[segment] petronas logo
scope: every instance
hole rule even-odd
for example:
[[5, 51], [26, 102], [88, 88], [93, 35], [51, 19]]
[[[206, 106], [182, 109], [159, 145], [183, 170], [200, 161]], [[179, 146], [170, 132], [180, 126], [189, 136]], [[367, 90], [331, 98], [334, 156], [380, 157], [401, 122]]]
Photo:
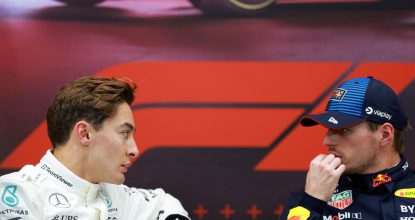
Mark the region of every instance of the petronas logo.
[[8, 185], [10, 186], [6, 186], [1, 197], [3, 203], [10, 207], [14, 207], [18, 205], [19, 201], [18, 197], [16, 196], [17, 186], [15, 185]]
[[112, 206], [112, 202], [111, 201], [106, 194], [102, 191], [100, 191], [100, 193], [102, 196], [108, 208], [111, 208]]

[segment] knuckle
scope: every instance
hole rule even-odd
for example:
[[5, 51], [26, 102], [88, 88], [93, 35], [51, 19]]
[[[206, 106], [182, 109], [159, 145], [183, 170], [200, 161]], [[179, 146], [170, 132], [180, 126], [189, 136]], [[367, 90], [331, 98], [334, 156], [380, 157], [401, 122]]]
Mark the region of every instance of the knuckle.
[[310, 162], [310, 167], [315, 167], [319, 165], [319, 163], [317, 161], [313, 160]]
[[323, 164], [321, 163], [320, 163], [316, 165], [317, 169], [324, 172], [328, 172], [329, 170], [329, 168]]

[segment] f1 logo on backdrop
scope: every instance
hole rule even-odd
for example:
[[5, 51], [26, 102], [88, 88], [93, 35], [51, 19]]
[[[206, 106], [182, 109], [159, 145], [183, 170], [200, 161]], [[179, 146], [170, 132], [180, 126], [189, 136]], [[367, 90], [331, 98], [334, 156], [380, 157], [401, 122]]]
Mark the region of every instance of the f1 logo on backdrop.
[[[161, 147], [218, 148], [262, 148], [268, 152], [264, 158], [257, 163], [254, 169], [258, 171], [299, 170], [306, 170], [309, 162], [315, 155], [326, 150], [320, 142], [325, 130], [317, 127], [304, 129], [298, 126], [298, 121], [303, 115], [324, 109], [326, 100], [331, 96], [338, 83], [349, 78], [371, 76], [386, 81], [398, 94], [414, 79], [415, 64], [407, 63], [365, 63], [358, 65], [334, 62], [134, 62], [110, 67], [97, 74], [99, 76], [112, 76], [122, 78], [126, 77], [138, 84], [137, 98], [132, 106], [137, 127], [136, 137], [141, 154], [152, 149]], [[46, 122], [42, 122], [1, 164], [1, 168], [19, 168], [26, 164], [36, 164], [50, 144], [46, 134]]]

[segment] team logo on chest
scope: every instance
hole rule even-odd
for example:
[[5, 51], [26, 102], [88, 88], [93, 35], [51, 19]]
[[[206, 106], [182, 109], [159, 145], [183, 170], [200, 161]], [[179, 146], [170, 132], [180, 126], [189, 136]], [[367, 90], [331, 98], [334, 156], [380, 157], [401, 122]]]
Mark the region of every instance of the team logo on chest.
[[69, 208], [71, 205], [68, 199], [63, 195], [59, 193], [54, 193], [49, 197], [49, 201], [50, 205], [51, 205], [58, 208]]
[[386, 174], [379, 174], [374, 178], [373, 179], [373, 187], [377, 187], [384, 184], [391, 182], [392, 182], [392, 178]]
[[351, 190], [347, 190], [339, 193], [333, 194], [333, 195], [330, 201], [328, 201], [328, 205], [329, 205], [338, 209], [340, 209], [342, 210], [348, 207], [349, 205], [353, 203], [352, 195], [352, 191]]

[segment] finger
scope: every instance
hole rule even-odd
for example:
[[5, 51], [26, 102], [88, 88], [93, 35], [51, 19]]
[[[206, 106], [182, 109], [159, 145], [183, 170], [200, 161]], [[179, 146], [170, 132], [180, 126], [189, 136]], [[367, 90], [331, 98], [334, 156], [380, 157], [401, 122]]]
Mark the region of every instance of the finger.
[[313, 162], [319, 162], [323, 160], [324, 160], [327, 155], [321, 154], [319, 154], [319, 155], [315, 157], [312, 161]]
[[336, 157], [332, 154], [330, 154], [326, 156], [321, 162], [322, 163], [328, 165], [332, 164], [331, 163], [335, 158]]
[[339, 176], [345, 172], [346, 168], [347, 167], [343, 164], [339, 165], [341, 166], [338, 166], [337, 170], [336, 168], [334, 172], [335, 172], [335, 174]]
[[320, 164], [322, 160], [325, 160], [323, 159], [327, 156], [323, 154], [319, 154], [319, 155], [315, 157], [311, 162], [310, 160], [310, 168], [318, 166], [318, 164]]
[[334, 170], [335, 169], [337, 169], [341, 164], [341, 159], [339, 158], [335, 158], [330, 162], [329, 167]]

